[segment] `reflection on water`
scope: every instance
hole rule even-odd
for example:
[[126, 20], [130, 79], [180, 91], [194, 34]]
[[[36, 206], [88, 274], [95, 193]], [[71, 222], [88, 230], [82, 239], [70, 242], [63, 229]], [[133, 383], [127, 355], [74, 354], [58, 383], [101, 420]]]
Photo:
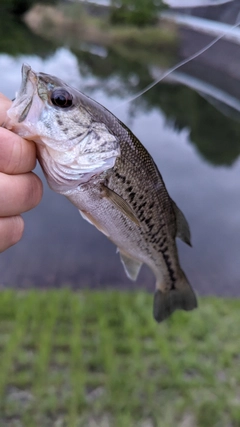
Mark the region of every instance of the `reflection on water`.
[[8, 14], [6, 16], [1, 10], [0, 19], [0, 52], [7, 53], [13, 55], [18, 55], [19, 53], [26, 54], [35, 55], [37, 51], [37, 55], [45, 56], [49, 54], [53, 51], [55, 47], [53, 42], [46, 41], [42, 38], [34, 34], [21, 22]]
[[234, 0], [164, 0], [165, 3], [171, 7], [176, 7], [180, 8], [204, 6], [213, 6], [231, 2]]
[[[153, 63], [145, 62], [133, 55], [132, 59], [120, 56], [110, 50], [101, 55], [99, 50], [70, 51], [65, 45], [56, 47], [31, 34], [22, 24], [8, 22], [9, 33], [2, 33], [1, 41], [0, 68], [1, 72], [0, 91], [12, 98], [20, 83], [20, 70], [22, 62], [28, 62], [35, 70], [57, 75], [103, 104], [128, 125], [152, 154], [162, 174], [171, 195], [189, 219], [193, 237], [193, 250], [180, 242], [179, 248], [182, 265], [195, 289], [200, 292], [227, 295], [240, 293], [239, 281], [240, 275], [239, 261], [240, 245], [240, 164], [239, 156], [240, 122], [223, 114], [194, 90], [175, 83], [163, 82], [131, 104], [121, 104], [123, 100], [142, 89], [153, 81], [153, 68], [162, 61], [158, 58]], [[1, 283], [13, 286], [59, 286], [67, 283], [73, 286], [118, 286], [151, 288], [154, 283], [154, 278], [147, 268], [143, 269], [136, 284], [132, 284], [125, 276], [114, 246], [96, 230], [80, 218], [77, 210], [62, 197], [53, 193], [45, 186], [44, 199], [38, 208], [26, 214], [26, 229], [23, 241], [0, 256]], [[217, 66], [214, 71], [218, 87], [224, 86], [226, 92], [240, 92], [240, 82], [227, 75], [216, 74]], [[209, 67], [206, 74], [213, 73]], [[42, 176], [39, 167], [36, 171]], [[202, 68], [195, 64], [198, 71]]]

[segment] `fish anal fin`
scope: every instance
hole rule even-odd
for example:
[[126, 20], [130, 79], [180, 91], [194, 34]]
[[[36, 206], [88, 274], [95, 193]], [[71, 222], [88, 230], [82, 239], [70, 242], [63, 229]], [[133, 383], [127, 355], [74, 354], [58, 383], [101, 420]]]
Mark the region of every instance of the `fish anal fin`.
[[102, 196], [107, 198], [116, 207], [126, 216], [133, 222], [137, 225], [139, 226], [140, 224], [138, 219], [132, 209], [126, 201], [120, 196], [117, 193], [110, 189], [106, 186], [102, 184], [101, 189]]
[[134, 281], [136, 280], [142, 265], [142, 263], [138, 261], [135, 260], [119, 250], [121, 261], [124, 267], [127, 277]]
[[191, 235], [189, 226], [187, 221], [184, 215], [173, 200], [172, 199], [172, 204], [175, 215], [176, 216], [177, 232], [176, 236], [180, 238], [183, 241], [190, 246], [192, 246], [191, 243]]
[[94, 225], [97, 229], [108, 237], [109, 237], [109, 235], [107, 231], [103, 226], [99, 224], [96, 220], [89, 212], [81, 210], [79, 210], [80, 213], [83, 218], [91, 224]]
[[187, 279], [182, 271], [181, 278], [176, 282], [174, 287], [164, 291], [164, 287], [157, 283], [157, 289], [154, 296], [153, 311], [153, 315], [156, 321], [160, 322], [164, 320], [170, 316], [175, 310], [179, 309], [183, 310], [188, 311], [192, 310], [197, 307], [197, 300], [196, 296]]

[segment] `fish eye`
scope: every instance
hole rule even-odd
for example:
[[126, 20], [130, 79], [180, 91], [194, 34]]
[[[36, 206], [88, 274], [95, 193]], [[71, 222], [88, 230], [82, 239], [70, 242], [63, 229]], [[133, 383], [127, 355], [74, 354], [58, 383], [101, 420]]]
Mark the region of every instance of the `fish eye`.
[[70, 107], [72, 104], [73, 97], [72, 96], [69, 92], [64, 89], [57, 89], [52, 92], [51, 97], [52, 104], [58, 107], [65, 108]]

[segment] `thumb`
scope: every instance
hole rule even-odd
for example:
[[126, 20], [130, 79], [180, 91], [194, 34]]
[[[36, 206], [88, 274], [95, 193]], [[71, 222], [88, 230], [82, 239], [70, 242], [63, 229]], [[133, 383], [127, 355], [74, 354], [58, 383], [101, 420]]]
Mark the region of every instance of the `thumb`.
[[0, 92], [0, 126], [3, 126], [5, 121], [7, 120], [7, 113], [6, 113], [8, 109], [9, 109], [11, 105], [11, 101], [6, 97], [2, 94]]

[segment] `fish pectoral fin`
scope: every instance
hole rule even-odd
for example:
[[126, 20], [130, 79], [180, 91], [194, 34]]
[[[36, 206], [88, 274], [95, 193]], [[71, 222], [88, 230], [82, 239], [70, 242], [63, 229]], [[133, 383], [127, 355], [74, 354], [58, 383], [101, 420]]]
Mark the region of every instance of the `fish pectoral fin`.
[[119, 250], [121, 261], [124, 267], [126, 274], [130, 279], [135, 281], [136, 280], [142, 265], [142, 263], [138, 261], [137, 261], [123, 253]]
[[173, 209], [175, 213], [176, 219], [177, 228], [177, 232], [176, 236], [180, 238], [183, 241], [190, 246], [192, 246], [191, 243], [191, 235], [189, 226], [187, 221], [184, 215], [173, 200], [171, 200], [172, 202]]
[[105, 197], [112, 202], [112, 204], [116, 207], [126, 216], [137, 225], [139, 226], [140, 224], [138, 219], [132, 209], [124, 199], [115, 192], [106, 186], [102, 184], [101, 188], [102, 192], [102, 196]]

